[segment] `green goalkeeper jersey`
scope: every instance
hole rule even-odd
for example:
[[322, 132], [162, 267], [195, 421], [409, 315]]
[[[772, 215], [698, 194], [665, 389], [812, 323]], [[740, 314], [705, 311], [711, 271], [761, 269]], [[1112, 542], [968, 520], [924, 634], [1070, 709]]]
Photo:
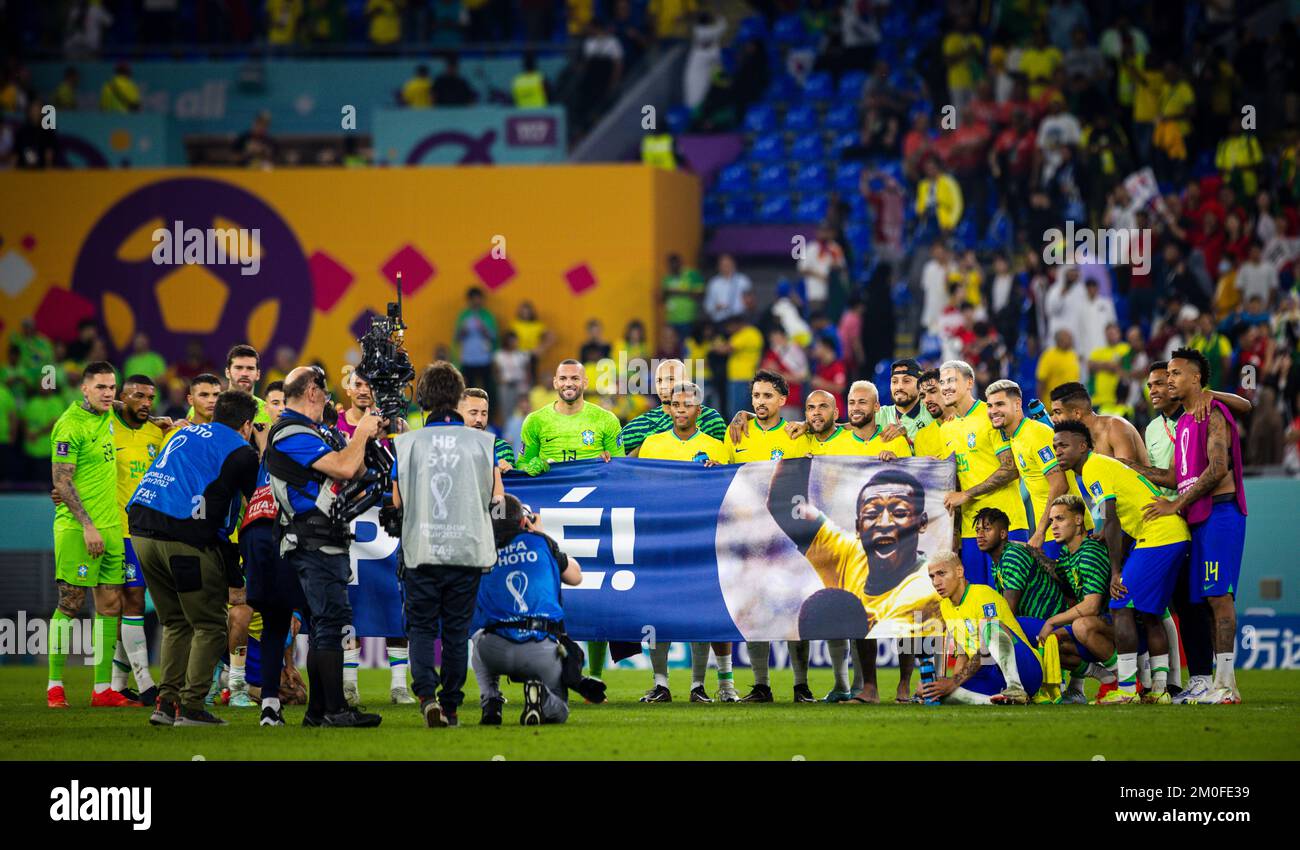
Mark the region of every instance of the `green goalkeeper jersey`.
[[624, 451], [617, 441], [622, 424], [613, 413], [593, 403], [585, 402], [577, 414], [569, 415], [560, 414], [555, 408], [555, 403], [531, 413], [527, 416], [522, 427], [521, 437], [524, 448], [523, 459], [527, 460], [539, 457], [549, 463], [597, 458], [607, 450], [611, 456], [624, 456]]
[[[96, 414], [84, 409], [81, 404], [73, 404], [57, 419], [51, 434], [51, 459], [54, 464], [75, 464], [72, 482], [88, 516], [97, 528], [102, 530], [121, 526], [121, 512], [116, 499], [117, 482], [116, 459], [112, 413]], [[58, 504], [55, 513], [55, 529], [81, 528], [80, 524], [65, 504]]]

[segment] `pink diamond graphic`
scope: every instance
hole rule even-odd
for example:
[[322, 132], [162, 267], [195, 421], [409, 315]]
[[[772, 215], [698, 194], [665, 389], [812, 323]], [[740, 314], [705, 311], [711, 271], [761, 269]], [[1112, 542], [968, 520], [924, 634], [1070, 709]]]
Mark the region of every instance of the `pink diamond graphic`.
[[571, 268], [564, 273], [564, 277], [571, 291], [576, 295], [596, 286], [598, 282], [588, 263], [582, 263]]
[[317, 310], [328, 313], [339, 302], [355, 279], [354, 275], [330, 255], [318, 250], [309, 257], [309, 269], [312, 277], [314, 290], [314, 305]]
[[436, 275], [436, 267], [417, 249], [408, 243], [391, 256], [380, 269], [386, 280], [395, 285], [396, 274], [401, 271], [403, 278], [403, 295], [412, 295]]
[[506, 258], [495, 258], [489, 252], [477, 261], [472, 267], [482, 283], [491, 290], [494, 290], [510, 281], [516, 274], [516, 270], [512, 263]]

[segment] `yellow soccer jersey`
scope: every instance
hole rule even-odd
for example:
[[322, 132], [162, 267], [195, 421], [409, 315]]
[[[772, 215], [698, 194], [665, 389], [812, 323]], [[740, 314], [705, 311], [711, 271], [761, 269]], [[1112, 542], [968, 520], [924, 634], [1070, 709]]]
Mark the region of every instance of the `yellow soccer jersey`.
[[863, 453], [869, 456], [877, 456], [883, 451], [891, 451], [897, 458], [913, 457], [912, 449], [904, 435], [886, 442], [881, 437], [883, 427], [877, 426], [873, 435], [868, 440], [864, 441], [854, 433], [853, 439], [863, 444]]
[[721, 464], [728, 463], [728, 450], [721, 441], [697, 429], [690, 439], [683, 440], [672, 430], [658, 433], [646, 438], [642, 444], [638, 457], [646, 459], [681, 461], [703, 463], [708, 460]]
[[981, 641], [986, 625], [1004, 625], [1012, 634], [1016, 640], [1038, 653], [1035, 644], [1028, 639], [1006, 600], [995, 590], [987, 585], [968, 583], [959, 603], [955, 605], [946, 597], [940, 601], [941, 614], [948, 632], [960, 652], [964, 652], [969, 658], [981, 654], [981, 645], [987, 649], [987, 638]]
[[160, 428], [152, 422], [146, 422], [138, 428], [130, 428], [115, 409], [112, 414], [116, 420], [113, 435], [116, 458], [116, 500], [122, 512], [122, 527], [125, 537], [130, 537], [125, 508], [142, 478], [154, 460], [163, 442], [164, 436]]
[[1114, 500], [1116, 515], [1124, 532], [1135, 541], [1135, 548], [1152, 548], [1191, 540], [1189, 530], [1184, 518], [1177, 515], [1159, 517], [1152, 521], [1144, 520], [1143, 510], [1154, 498], [1161, 495], [1160, 491], [1143, 476], [1120, 461], [1091, 451], [1083, 464], [1081, 480], [1090, 501], [1099, 506], [1106, 500]]
[[[978, 400], [964, 413], [941, 425], [947, 451], [956, 455], [959, 487], [964, 490], [983, 482], [1000, 467], [1000, 455], [1011, 450], [1011, 446], [999, 430], [994, 428], [989, 420], [985, 403]], [[1028, 529], [1027, 519], [1017, 482], [1010, 482], [991, 493], [972, 499], [962, 507], [962, 537], [975, 537], [973, 518], [978, 511], [986, 507], [999, 508], [1010, 517], [1010, 530]]]
[[934, 421], [917, 430], [913, 440], [913, 455], [919, 457], [945, 458], [952, 454], [947, 449], [940, 422]]
[[[1048, 511], [1049, 484], [1045, 476], [1059, 466], [1053, 448], [1054, 429], [1041, 422], [1025, 417], [1016, 429], [1008, 438], [1021, 478], [1029, 495], [1031, 512], [1027, 518], [1030, 528], [1035, 528], [1038, 518]], [[1065, 472], [1069, 493], [1082, 497], [1076, 475]], [[1085, 525], [1090, 531], [1094, 526], [1090, 512], [1085, 512]]]
[[923, 634], [925, 624], [937, 622], [939, 599], [928, 576], [924, 557], [919, 557], [914, 570], [894, 588], [882, 594], [868, 594], [867, 589], [869, 562], [858, 537], [837, 527], [825, 517], [824, 521], [804, 555], [826, 587], [847, 590], [860, 598], [874, 629], [877, 624], [887, 621], [897, 624], [891, 631], [892, 636], [903, 637]]
[[810, 433], [806, 435], [807, 445], [807, 455], [812, 456], [863, 456], [867, 454], [865, 442], [856, 437], [852, 430], [841, 426], [837, 426], [831, 435], [824, 441], [818, 439]]
[[756, 419], [749, 422], [739, 443], [727, 443], [729, 463], [743, 463], [804, 457], [809, 454], [807, 436], [792, 440], [784, 430], [786, 423], [782, 418], [770, 429], [764, 430]]

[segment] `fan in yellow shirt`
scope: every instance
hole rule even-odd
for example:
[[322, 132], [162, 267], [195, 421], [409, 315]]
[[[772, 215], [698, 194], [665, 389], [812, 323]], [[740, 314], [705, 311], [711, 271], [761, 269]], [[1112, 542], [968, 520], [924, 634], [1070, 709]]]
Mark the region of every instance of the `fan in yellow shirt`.
[[[648, 436], [640, 446], [638, 458], [643, 459], [691, 462], [712, 466], [726, 463], [728, 451], [722, 442], [700, 430], [697, 423], [702, 404], [702, 392], [697, 384], [683, 381], [672, 388], [670, 396], [670, 412], [673, 422], [673, 429]], [[642, 697], [641, 702], [667, 702], [672, 699], [668, 686], [668, 654], [671, 643], [658, 641], [650, 651], [655, 685]], [[734, 687], [731, 643], [723, 641], [711, 644], [718, 666], [718, 702], [739, 702], [740, 698]], [[691, 702], [712, 702], [704, 686], [710, 647], [709, 642], [692, 642], [692, 686], [690, 697]]]
[[991, 564], [988, 557], [979, 549], [976, 541], [973, 518], [984, 507], [996, 507], [1010, 518], [1010, 539], [1024, 543], [1029, 539], [1028, 526], [1017, 480], [1018, 474], [1009, 443], [990, 423], [986, 405], [974, 398], [974, 372], [968, 363], [954, 360], [945, 362], [940, 369], [940, 390], [944, 406], [957, 414], [941, 425], [946, 451], [956, 455], [958, 491], [946, 494], [944, 502], [947, 509], [961, 508], [961, 555], [967, 580], [979, 584], [989, 584]]
[[430, 108], [433, 104], [433, 91], [429, 68], [426, 64], [421, 64], [416, 67], [414, 76], [405, 82], [401, 91], [401, 98], [404, 105], [409, 108]]

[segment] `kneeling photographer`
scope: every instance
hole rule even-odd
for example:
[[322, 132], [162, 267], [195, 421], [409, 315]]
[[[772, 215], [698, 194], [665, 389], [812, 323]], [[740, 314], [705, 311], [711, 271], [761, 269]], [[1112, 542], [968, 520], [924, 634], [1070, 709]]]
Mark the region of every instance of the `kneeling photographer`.
[[513, 495], [506, 493], [503, 510], [494, 511], [493, 533], [498, 552], [497, 566], [480, 584], [475, 622], [483, 628], [474, 638], [473, 666], [481, 691], [482, 725], [500, 725], [504, 703], [498, 681], [501, 674], [525, 683], [521, 725], [565, 722], [569, 714], [564, 659], [579, 648], [564, 636], [560, 583], [576, 587], [583, 579], [578, 562], [560, 550], [556, 542], [543, 532], [540, 520]]

